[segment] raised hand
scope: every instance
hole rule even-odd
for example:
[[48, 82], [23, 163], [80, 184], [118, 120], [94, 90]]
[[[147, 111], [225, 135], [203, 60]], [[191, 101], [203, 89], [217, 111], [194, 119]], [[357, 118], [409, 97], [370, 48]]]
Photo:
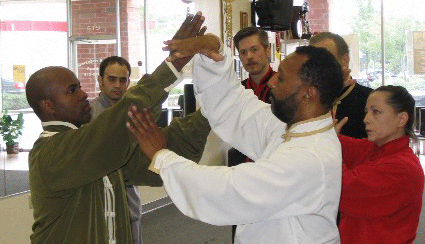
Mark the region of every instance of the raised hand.
[[[202, 16], [202, 12], [197, 12], [196, 15], [188, 15], [185, 20], [182, 24], [179, 29], [173, 37], [172, 39], [175, 40], [180, 40], [204, 35], [205, 31], [206, 31], [207, 27], [201, 27], [206, 17]], [[192, 57], [193, 56], [184, 56], [186, 57], [179, 58], [173, 59], [175, 60], [170, 60], [176, 69], [179, 71], [189, 62]], [[174, 54], [171, 50], [170, 55]]]
[[131, 121], [125, 124], [137, 139], [139, 143], [140, 149], [146, 154], [148, 158], [152, 161], [153, 158], [156, 152], [162, 149], [166, 148], [166, 140], [164, 135], [152, 120], [151, 115], [149, 109], [144, 108], [142, 113], [138, 110], [137, 106], [133, 105], [129, 107], [128, 115]]
[[202, 16], [202, 12], [197, 12], [196, 15], [188, 15], [185, 20], [182, 24], [179, 29], [173, 37], [172, 39], [174, 40], [181, 39], [186, 39], [191, 37], [202, 36], [205, 32], [207, 28], [205, 26], [201, 28], [202, 25], [205, 20], [205, 16]]
[[167, 46], [162, 49], [165, 51], [170, 51], [170, 55], [167, 59], [167, 61], [172, 61], [180, 59], [186, 57], [191, 57], [196, 54], [199, 53], [203, 54], [211, 58], [215, 61], [219, 61], [223, 60], [223, 56], [219, 54], [220, 45], [220, 40], [217, 36], [210, 34], [198, 37], [194, 37], [182, 40], [173, 40], [163, 42]]

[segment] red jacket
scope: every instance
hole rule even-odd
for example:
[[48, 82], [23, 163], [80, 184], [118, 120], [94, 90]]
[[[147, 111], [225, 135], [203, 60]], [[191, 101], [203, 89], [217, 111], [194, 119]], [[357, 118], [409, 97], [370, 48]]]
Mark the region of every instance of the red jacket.
[[392, 141], [380, 147], [375, 144], [364, 139], [355, 139], [340, 135], [343, 157], [342, 192], [340, 206], [341, 217], [339, 227], [342, 244], [349, 243], [369, 244], [376, 243], [382, 244], [401, 243], [412, 243], [415, 238], [422, 205], [422, 197], [424, 185], [424, 173], [419, 161], [409, 146], [409, 140], [407, 136]]

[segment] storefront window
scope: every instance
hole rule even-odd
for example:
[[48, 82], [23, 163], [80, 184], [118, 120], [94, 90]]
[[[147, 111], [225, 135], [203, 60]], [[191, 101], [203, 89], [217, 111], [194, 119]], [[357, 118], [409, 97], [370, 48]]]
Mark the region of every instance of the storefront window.
[[422, 14], [425, 7], [425, 1], [415, 0], [398, 1], [392, 0], [390, 1], [385, 1], [384, 9], [385, 29], [385, 57], [386, 63], [385, 70], [388, 71], [386, 84], [402, 85], [408, 89], [416, 99], [416, 106], [425, 106], [425, 16]]
[[401, 85], [407, 88], [414, 96], [418, 105], [425, 106], [425, 44], [425, 34], [424, 36], [425, 18], [421, 12], [425, 6], [425, 2], [418, 0], [408, 0], [404, 1], [390, 0], [386, 1], [380, 0], [340, 0], [330, 2], [330, 31], [340, 34], [346, 39], [350, 47], [350, 52], [352, 75], [361, 84], [374, 88], [384, 85]]
[[175, 33], [178, 29], [188, 13], [193, 13], [194, 3], [185, 3], [180, 0], [148, 0], [147, 8], [148, 12], [147, 18], [148, 24], [147, 32], [148, 54], [147, 59], [149, 63], [148, 66], [148, 73], [153, 72], [158, 65], [168, 56], [168, 52], [161, 51], [164, 45], [163, 42], [172, 38]]
[[[0, 1], [0, 60], [1, 94], [0, 109], [2, 113], [6, 110], [15, 118], [20, 111], [24, 113], [24, 129], [20, 144], [21, 151], [18, 156], [9, 156], [3, 151], [5, 144], [0, 140], [0, 197], [28, 190], [28, 166], [27, 159], [29, 151], [42, 130], [41, 122], [28, 105], [25, 95], [25, 83], [34, 72], [46, 66], [60, 66], [67, 67], [75, 72], [81, 83], [83, 90], [88, 93], [90, 99], [96, 97], [100, 91], [97, 83], [98, 69], [101, 60], [112, 55], [118, 55], [127, 59], [130, 63], [132, 70], [131, 82], [135, 82], [146, 73], [150, 73], [164, 60], [168, 53], [162, 50], [164, 40], [171, 39], [188, 13], [194, 13], [194, 5], [193, 1], [171, 0], [140, 0], [130, 1], [108, 0], [57, 0], [53, 1], [41, 0], [15, 0], [13, 1]], [[164, 107], [168, 107], [171, 115], [177, 103], [178, 96], [183, 93], [183, 84], [191, 82], [190, 73], [181, 86], [171, 92], [170, 100], [164, 103]], [[17, 183], [12, 179], [21, 179]], [[19, 173], [20, 177], [16, 177], [15, 173]]]
[[25, 83], [34, 72], [46, 66], [62, 66], [67, 67], [67, 33], [66, 10], [66, 1], [0, 1], [0, 66], [1, 88], [1, 112], [4, 113], [6, 109], [15, 119], [20, 111], [24, 114], [24, 129], [18, 147], [25, 151], [15, 155], [9, 155], [4, 151], [5, 143], [1, 141], [0, 160], [0, 197], [28, 190], [28, 166], [27, 159], [29, 151], [42, 130], [40, 121], [28, 105], [25, 94]]
[[[153, 72], [158, 65], [170, 54], [170, 53], [162, 51], [163, 43], [164, 41], [172, 39], [173, 36], [178, 29], [188, 13], [194, 14], [194, 3], [184, 3], [191, 1], [171, 0], [148, 0], [147, 8], [148, 12], [147, 19], [147, 37], [146, 39], [148, 48], [147, 51], [147, 72], [149, 73]], [[183, 85], [191, 82], [191, 74], [187, 75], [187, 77], [185, 72], [185, 80], [178, 86], [171, 91], [168, 100], [163, 104], [163, 108], [168, 108], [172, 115], [172, 109], [179, 109], [178, 100], [179, 96], [183, 94], [184, 90]]]

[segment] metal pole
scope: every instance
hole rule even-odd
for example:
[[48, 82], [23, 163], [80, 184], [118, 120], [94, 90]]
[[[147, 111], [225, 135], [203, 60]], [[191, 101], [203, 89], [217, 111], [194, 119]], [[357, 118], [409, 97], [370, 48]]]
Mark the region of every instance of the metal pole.
[[383, 0], [381, 0], [381, 57], [382, 75], [382, 84], [380, 85], [384, 85], [385, 83], [385, 36], [384, 29], [385, 31], [384, 24], [384, 5]]
[[117, 56], [121, 56], [121, 43], [120, 26], [120, 5], [119, 0], [116, 0], [116, 18], [117, 24], [116, 22], [117, 34], [116, 38], [117, 44]]
[[67, 16], [67, 52], [68, 58], [67, 56], [68, 68], [71, 70], [76, 71], [76, 70], [74, 66], [73, 54], [72, 56], [73, 45], [71, 39], [72, 31], [71, 6], [71, 0], [67, 0], [66, 2], [67, 6], [66, 8]]

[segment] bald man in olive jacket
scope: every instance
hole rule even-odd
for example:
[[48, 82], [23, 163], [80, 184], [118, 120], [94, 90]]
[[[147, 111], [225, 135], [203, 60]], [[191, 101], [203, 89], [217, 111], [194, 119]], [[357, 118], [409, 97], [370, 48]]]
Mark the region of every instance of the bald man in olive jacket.
[[[34, 211], [33, 233], [30, 238], [32, 243], [124, 243], [128, 244], [133, 243], [124, 181], [134, 185], [162, 186], [162, 182], [159, 176], [147, 170], [149, 161], [139, 149], [137, 142], [126, 127], [128, 108], [134, 104], [141, 108], [149, 108], [157, 119], [161, 112], [161, 103], [168, 93], [171, 84], [176, 81], [179, 75], [177, 71], [183, 67], [180, 61], [172, 63], [163, 63], [148, 77], [139, 81], [136, 85], [130, 88], [119, 102], [99, 115], [96, 119], [87, 124], [91, 117], [87, 94], [81, 90], [80, 82], [71, 70], [63, 67], [46, 67], [34, 73], [27, 82], [26, 90], [28, 102], [41, 120], [44, 129], [29, 155], [30, 186]], [[210, 128], [207, 121], [198, 111], [186, 117], [176, 119], [162, 131], [166, 134], [168, 146], [183, 156], [197, 160], [201, 158], [203, 150]], [[190, 25], [199, 31], [199, 14], [182, 25]]]

